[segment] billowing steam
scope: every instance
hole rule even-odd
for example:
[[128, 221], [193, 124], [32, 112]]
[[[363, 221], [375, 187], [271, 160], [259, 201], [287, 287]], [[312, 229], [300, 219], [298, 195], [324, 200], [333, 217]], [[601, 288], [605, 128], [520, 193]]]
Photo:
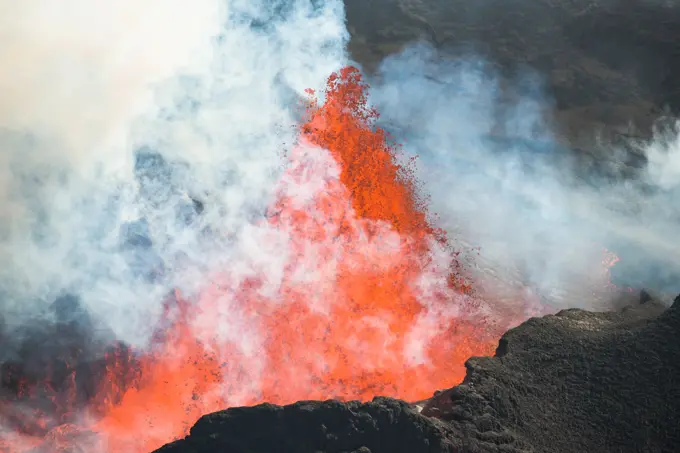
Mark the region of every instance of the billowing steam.
[[[433, 208], [447, 229], [480, 253], [469, 257], [487, 277], [500, 274], [505, 283], [520, 283], [535, 289], [544, 300], [557, 308], [569, 306], [591, 306], [593, 299], [591, 292], [601, 276], [595, 267], [605, 248], [620, 254], [632, 271], [617, 279], [621, 284], [673, 291], [680, 261], [674, 238], [680, 210], [674, 196], [677, 185], [678, 136], [675, 130], [664, 129], [646, 143], [630, 143], [626, 150], [618, 146], [593, 142], [590, 152], [599, 153], [595, 162], [588, 162], [555, 139], [550, 118], [550, 97], [541, 84], [540, 76], [529, 71], [508, 82], [489, 64], [473, 57], [448, 60], [427, 45], [416, 45], [384, 61], [372, 89], [372, 99], [383, 114], [383, 123], [405, 142], [405, 149], [420, 156], [421, 175], [432, 198]], [[638, 155], [638, 165], [629, 164]]]
[[[0, 78], [0, 289], [0, 333], [3, 386], [0, 407], [0, 433], [0, 450], [23, 451], [24, 441], [16, 437], [17, 426], [28, 426], [26, 434], [43, 436], [31, 427], [60, 424], [59, 416], [82, 422], [97, 413], [70, 414], [88, 398], [110, 405], [137, 379], [125, 371], [130, 358], [124, 350], [112, 351], [96, 345], [122, 341], [145, 353], [155, 347], [167, 296], [178, 290], [186, 299], [209, 286], [215, 273], [228, 271], [235, 285], [255, 275], [266, 278], [259, 290], [263, 294], [277, 293], [287, 255], [285, 233], [261, 224], [284, 166], [284, 158], [296, 140], [304, 90], [323, 87], [329, 74], [345, 63], [344, 9], [341, 1], [235, 0], [68, 1], [30, 0], [19, 4], [4, 0], [0, 4], [0, 56], [5, 66]], [[214, 386], [206, 384], [205, 404], [194, 401], [192, 391], [170, 404], [180, 418], [159, 420], [157, 415], [171, 412], [158, 401], [158, 394], [179, 394], [172, 384], [204, 381], [205, 366], [182, 374], [176, 367], [194, 358], [184, 345], [165, 340], [164, 363], [142, 373], [147, 380], [161, 379], [161, 389], [142, 398], [141, 408], [133, 395], [127, 404], [138, 409], [114, 417], [106, 429], [127, 447], [150, 450], [182, 431], [183, 423], [219, 406]], [[234, 340], [257, 370], [262, 339], [230, 308], [227, 288], [219, 322], [204, 336]], [[35, 397], [23, 394], [21, 377], [9, 368], [21, 363], [29, 384], [47, 379]], [[115, 424], [118, 417], [135, 426], [147, 422], [147, 440], [136, 443], [134, 430]], [[48, 402], [44, 410], [12, 403], [13, 394]], [[233, 404], [254, 398], [257, 391], [245, 386], [229, 395]], [[111, 388], [93, 398], [99, 380]], [[152, 414], [141, 411], [155, 398]], [[89, 451], [117, 448], [90, 445]], [[202, 317], [193, 320], [199, 330]]]
[[0, 287], [5, 318], [33, 317], [65, 291], [76, 293], [93, 313], [112, 327], [118, 338], [137, 344], [145, 342], [161, 310], [159, 301], [172, 287], [191, 291], [208, 272], [226, 264], [242, 263], [237, 271], [246, 274], [263, 265], [276, 282], [278, 255], [261, 249], [256, 232], [248, 226], [261, 217], [281, 167], [281, 156], [294, 141], [298, 98], [306, 88], [320, 88], [329, 74], [343, 63], [346, 33], [341, 2], [221, 0], [120, 2], [30, 0], [19, 5], [2, 0], [0, 56], [6, 67], [0, 76], [0, 112], [0, 260]]

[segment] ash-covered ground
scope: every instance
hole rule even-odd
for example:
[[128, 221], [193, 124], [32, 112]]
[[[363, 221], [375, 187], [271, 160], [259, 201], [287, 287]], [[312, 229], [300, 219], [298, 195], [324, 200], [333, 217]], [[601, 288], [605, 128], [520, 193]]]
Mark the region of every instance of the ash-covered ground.
[[369, 69], [375, 69], [386, 56], [399, 50], [415, 40], [425, 40], [448, 54], [465, 55], [473, 52], [488, 57], [508, 78], [515, 72], [531, 68], [537, 69], [546, 79], [565, 141], [573, 145], [582, 137], [590, 149], [593, 129], [599, 125], [608, 130], [608, 135], [622, 134], [632, 123], [644, 133], [666, 107], [677, 112], [679, 88], [676, 75], [680, 50], [677, 38], [679, 9], [676, 2], [659, 0], [638, 0], [630, 2], [615, 0], [576, 0], [561, 2], [542, 0], [535, 2], [490, 0], [482, 4], [458, 0], [443, 2], [424, 0], [406, 0], [364, 1], [346, 0], [348, 25], [352, 35], [350, 46], [353, 55]]

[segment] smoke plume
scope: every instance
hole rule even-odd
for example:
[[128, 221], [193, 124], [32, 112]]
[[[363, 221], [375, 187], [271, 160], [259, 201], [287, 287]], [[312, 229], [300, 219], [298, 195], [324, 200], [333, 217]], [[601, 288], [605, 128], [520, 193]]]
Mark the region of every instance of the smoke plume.
[[116, 336], [133, 344], [143, 344], [161, 311], [160, 300], [173, 287], [190, 292], [211, 271], [228, 264], [233, 271], [246, 274], [256, 267], [272, 267], [266, 272], [276, 280], [276, 255], [261, 248], [253, 221], [262, 215], [281, 167], [281, 156], [294, 141], [298, 99], [305, 89], [322, 87], [326, 77], [343, 63], [346, 34], [341, 2], [220, 0], [122, 2], [30, 0], [19, 4], [2, 0], [0, 57], [6, 66], [0, 77], [0, 172], [0, 285], [5, 321], [12, 325], [43, 315], [45, 306], [67, 291], [81, 296], [84, 305], [113, 329]]
[[597, 270], [603, 260], [603, 249], [616, 253], [622, 260], [619, 268], [632, 269], [618, 275], [613, 271], [617, 284], [677, 292], [678, 251], [673, 239], [680, 210], [673, 196], [677, 183], [678, 131], [667, 127], [648, 140], [620, 145], [591, 141], [595, 161], [583, 159], [588, 153], [571, 150], [556, 139], [550, 113], [553, 108], [548, 90], [542, 85], [540, 75], [528, 69], [511, 79], [500, 74], [491, 63], [472, 56], [450, 60], [427, 45], [418, 44], [384, 61], [373, 83], [372, 100], [382, 113], [383, 124], [404, 142], [409, 153], [420, 156], [420, 175], [443, 226], [461, 242], [476, 252], [467, 257], [484, 280], [497, 278], [505, 285], [527, 285], [554, 308], [577, 307], [603, 308], [591, 292], [602, 285], [602, 273]]

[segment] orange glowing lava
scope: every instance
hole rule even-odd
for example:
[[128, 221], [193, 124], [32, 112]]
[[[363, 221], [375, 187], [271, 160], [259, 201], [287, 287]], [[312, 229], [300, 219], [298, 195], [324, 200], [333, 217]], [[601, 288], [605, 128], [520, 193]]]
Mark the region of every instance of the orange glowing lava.
[[[377, 114], [366, 106], [366, 91], [358, 70], [348, 67], [330, 77], [323, 104], [319, 105], [310, 91], [308, 119], [301, 127], [299, 142], [288, 157], [290, 163], [279, 185], [278, 197], [268, 211], [267, 220], [249, 231], [252, 242], [239, 265], [214, 274], [199, 296], [182, 298], [178, 293], [169, 298], [163, 326], [154, 340], [153, 354], [135, 354], [135, 370], [121, 388], [113, 388], [129, 360], [108, 360], [108, 374], [90, 412], [82, 414], [76, 436], [72, 425], [63, 425], [46, 436], [21, 439], [30, 443], [43, 442], [48, 451], [56, 451], [71, 443], [87, 443], [85, 451], [145, 453], [185, 434], [201, 414], [231, 406], [265, 401], [282, 404], [302, 399], [367, 399], [380, 394], [416, 401], [430, 396], [434, 390], [454, 386], [464, 377], [464, 362], [469, 356], [492, 354], [498, 333], [489, 331], [470, 294], [470, 286], [458, 272], [458, 265], [443, 233], [429, 223], [424, 201], [418, 197], [411, 167], [397, 164], [398, 150], [374, 124]], [[18, 453], [24, 446], [6, 435], [0, 452]]]

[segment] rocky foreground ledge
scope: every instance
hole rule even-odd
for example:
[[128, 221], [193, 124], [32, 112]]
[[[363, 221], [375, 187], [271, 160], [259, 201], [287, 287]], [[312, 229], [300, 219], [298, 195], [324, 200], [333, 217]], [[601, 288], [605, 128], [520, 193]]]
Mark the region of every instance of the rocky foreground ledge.
[[306, 401], [283, 407], [267, 404], [244, 408], [235, 408], [203, 416], [192, 429], [189, 436], [160, 448], [156, 453], [307, 453], [532, 452], [680, 452], [680, 295], [669, 308], [643, 291], [638, 301], [618, 312], [594, 313], [581, 310], [565, 310], [555, 315], [531, 319], [503, 336], [494, 357], [468, 359], [464, 384], [435, 394], [433, 398], [416, 405], [388, 398], [376, 398], [370, 403], [326, 401]]

